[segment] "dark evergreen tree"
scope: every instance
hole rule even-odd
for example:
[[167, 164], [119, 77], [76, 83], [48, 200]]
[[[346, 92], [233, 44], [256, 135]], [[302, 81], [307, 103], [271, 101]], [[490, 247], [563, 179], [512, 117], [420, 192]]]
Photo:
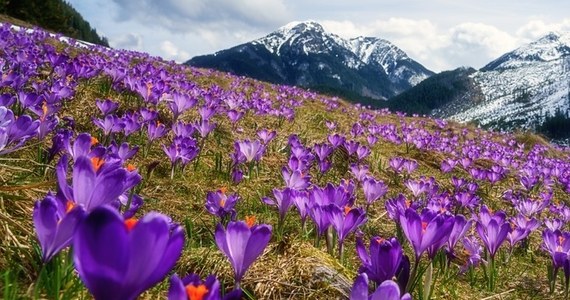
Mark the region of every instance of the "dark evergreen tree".
[[71, 5], [63, 0], [0, 0], [0, 12], [34, 25], [80, 40], [109, 47], [108, 40], [104, 37], [100, 37], [95, 30]]

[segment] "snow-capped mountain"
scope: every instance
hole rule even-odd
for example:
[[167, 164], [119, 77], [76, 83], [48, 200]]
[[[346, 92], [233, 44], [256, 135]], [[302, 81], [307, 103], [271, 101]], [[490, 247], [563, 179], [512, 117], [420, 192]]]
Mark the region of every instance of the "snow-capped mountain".
[[386, 40], [372, 37], [359, 37], [351, 39], [345, 39], [333, 33], [328, 32], [318, 23], [311, 21], [290, 23], [260, 39], [209, 55], [194, 57], [186, 63], [193, 66], [212, 68], [230, 72], [276, 83], [296, 85], [337, 93], [353, 99], [363, 98], [386, 99], [408, 89], [434, 73], [410, 58], [400, 49]]
[[478, 90], [478, 97], [472, 97], [468, 100], [455, 101], [448, 105], [433, 112], [436, 116], [444, 117], [462, 122], [473, 121], [487, 127], [499, 129], [534, 129], [541, 125], [546, 116], [552, 116], [558, 111], [566, 113], [570, 110], [570, 33], [557, 33], [553, 32], [535, 41], [503, 55], [469, 76], [474, 87], [470, 90]]

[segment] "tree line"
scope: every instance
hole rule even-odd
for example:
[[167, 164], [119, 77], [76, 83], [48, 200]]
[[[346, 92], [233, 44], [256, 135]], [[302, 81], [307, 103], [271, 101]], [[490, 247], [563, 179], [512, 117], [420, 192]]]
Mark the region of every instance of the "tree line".
[[80, 13], [75, 10], [70, 4], [63, 0], [0, 0], [0, 13], [10, 16], [51, 31], [57, 32], [70, 37], [88, 42], [105, 46], [109, 46], [107, 38], [99, 36], [94, 28], [92, 28], [88, 22], [84, 20]]

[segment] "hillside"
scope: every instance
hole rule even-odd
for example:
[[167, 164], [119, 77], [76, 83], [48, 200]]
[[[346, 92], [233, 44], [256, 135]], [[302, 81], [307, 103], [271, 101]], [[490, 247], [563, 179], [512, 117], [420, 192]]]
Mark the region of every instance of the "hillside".
[[374, 37], [360, 37], [345, 39], [325, 30], [320, 24], [312, 21], [305, 22], [292, 22], [259, 39], [208, 55], [198, 56], [191, 59], [185, 64], [197, 67], [211, 68], [274, 83], [298, 86], [345, 96], [354, 101], [372, 103], [386, 99], [408, 89], [434, 73], [409, 57], [405, 52], [386, 40]]
[[[223, 290], [226, 299], [267, 299], [367, 299], [369, 293], [384, 299], [405, 299], [409, 292], [414, 299], [478, 299], [500, 295], [503, 299], [560, 299], [564, 297], [562, 264], [569, 264], [567, 256], [558, 254], [567, 249], [570, 202], [570, 152], [533, 135], [493, 133], [458, 123], [373, 110], [295, 87], [267, 83], [222, 72], [179, 65], [146, 54], [83, 44], [38, 30], [28, 30], [6, 25], [0, 27], [0, 72], [0, 276], [2, 298], [98, 299], [219, 299]], [[555, 263], [558, 284], [548, 279], [548, 268]]]
[[98, 35], [96, 31], [70, 4], [63, 0], [19, 0], [15, 1], [9, 0], [2, 0], [0, 3], [0, 13], [36, 26], [44, 28], [53, 32], [57, 32], [69, 37], [104, 46], [109, 46], [107, 38]]
[[412, 88], [405, 93], [392, 98], [388, 103], [388, 107], [411, 113], [422, 113], [459, 122], [473, 122], [490, 129], [511, 131], [519, 130], [539, 131], [558, 141], [570, 138], [570, 134], [561, 127], [557, 130], [553, 128], [561, 122], [570, 124], [568, 113], [570, 100], [570, 33], [560, 32], [552, 32], [530, 43], [504, 54], [477, 71], [473, 70], [466, 73], [462, 69], [440, 73]]

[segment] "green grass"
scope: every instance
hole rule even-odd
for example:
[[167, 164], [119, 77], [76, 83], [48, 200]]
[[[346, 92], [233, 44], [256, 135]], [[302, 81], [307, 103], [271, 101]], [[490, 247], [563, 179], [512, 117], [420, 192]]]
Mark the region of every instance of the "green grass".
[[[216, 273], [226, 288], [232, 288], [232, 270], [224, 256], [217, 250], [213, 241], [214, 217], [208, 214], [204, 207], [207, 192], [226, 187], [229, 193], [238, 193], [242, 199], [237, 206], [238, 220], [254, 214], [259, 222], [272, 224], [276, 229], [277, 211], [261, 202], [261, 196], [271, 196], [271, 189], [283, 187], [280, 170], [288, 160], [287, 137], [296, 133], [307, 146], [324, 141], [329, 133], [325, 125], [326, 120], [337, 122], [339, 132], [347, 134], [360, 112], [343, 102], [340, 109], [328, 110], [320, 101], [306, 101], [303, 106], [296, 108], [294, 122], [283, 121], [271, 116], [255, 116], [249, 113], [239, 122], [240, 132], [219, 116], [213, 117], [218, 126], [206, 140], [198, 163], [190, 163], [183, 172], [178, 169], [173, 180], [169, 178], [170, 166], [159, 144], [169, 144], [169, 136], [153, 143], [146, 158], [140, 152], [132, 161], [144, 177], [140, 191], [145, 203], [139, 216], [149, 211], [159, 211], [170, 216], [187, 229], [187, 246], [174, 271], [180, 275], [195, 272], [204, 277]], [[36, 298], [64, 299], [89, 298], [88, 294], [70, 268], [69, 251], [64, 251], [55, 259], [63, 264], [52, 263], [41, 266], [31, 219], [33, 204], [50, 190], [55, 191], [56, 187], [52, 164], [46, 166], [36, 162], [38, 147], [45, 150], [48, 146], [32, 141], [27, 147], [0, 159], [0, 293], [5, 299]], [[266, 252], [250, 269], [243, 280], [243, 286], [249, 299], [334, 299], [346, 296], [360, 263], [354, 252], [354, 236], [346, 241], [346, 261], [344, 266], [327, 253], [323, 242], [319, 248], [314, 248], [312, 235], [305, 236], [301, 230], [299, 218], [295, 211], [289, 211], [282, 236], [274, 236]], [[560, 299], [560, 293], [549, 296], [547, 289], [546, 267], [551, 261], [540, 249], [540, 235], [538, 231], [533, 233], [527, 250], [516, 249], [511, 256], [504, 247], [497, 259], [499, 274], [496, 290], [492, 293], [486, 290], [481, 268], [476, 270], [472, 281], [466, 275], [457, 275], [459, 260], [454, 262], [446, 274], [438, 274], [433, 297], [441, 299]], [[380, 140], [373, 148], [373, 153], [367, 160], [375, 177], [389, 183], [389, 198], [405, 192], [402, 178], [396, 178], [387, 168], [389, 158], [397, 156], [418, 160], [419, 168], [411, 177], [433, 176], [443, 188], [450, 189], [450, 176], [466, 176], [466, 172], [457, 170], [450, 174], [442, 174], [439, 170], [440, 163], [445, 158], [442, 154], [394, 144]], [[88, 132], [96, 136], [100, 134], [91, 122], [97, 98], [110, 98], [120, 102], [122, 111], [138, 108], [136, 98], [133, 94], [122, 94], [109, 89], [107, 78], [99, 77], [81, 82], [74, 97], [61, 112], [61, 116], [70, 115], [75, 118], [79, 132]], [[276, 130], [278, 134], [261, 161], [257, 172], [240, 184], [233, 186], [224, 167], [215, 170], [216, 163], [226, 166], [229, 162], [235, 140], [251, 138], [262, 128]], [[395, 225], [386, 215], [383, 200], [371, 206], [368, 222], [362, 229], [366, 237], [377, 235], [388, 237], [395, 235]], [[320, 178], [313, 176], [313, 183], [323, 186], [328, 182], [338, 183], [343, 178], [349, 178], [347, 157], [335, 152], [332, 170]], [[499, 194], [514, 184], [516, 179], [509, 177], [492, 189], [483, 184], [480, 195], [489, 206], [496, 209], [505, 208]], [[226, 89], [231, 86], [231, 80], [216, 71], [209, 76], [188, 74], [198, 84], [205, 87], [216, 85]], [[168, 278], [162, 283], [144, 294], [143, 299], [164, 298], [168, 287]], [[264, 90], [274, 99], [277, 93], [275, 86], [247, 79], [246, 83]], [[399, 125], [400, 118], [394, 115], [376, 117], [378, 123]], [[420, 118], [404, 118], [405, 122], [425, 121], [427, 130], [436, 130], [437, 126], [432, 120]], [[458, 124], [451, 124], [451, 132], [459, 132], [464, 128], [471, 130], [467, 138], [476, 138], [472, 128]], [[198, 113], [191, 111], [181, 115], [180, 120], [194, 121]], [[145, 136], [135, 135], [125, 139], [132, 143], [143, 143]], [[568, 202], [568, 195], [557, 189], [557, 201]], [[159, 106], [161, 120], [170, 121], [166, 108]], [[519, 136], [520, 140], [542, 142], [539, 138]], [[363, 193], [358, 189], [357, 204], [364, 202]], [[406, 242], [400, 239], [408, 255], [413, 254]], [[551, 149], [551, 156], [563, 156], [558, 150]], [[476, 165], [488, 166], [489, 162], [481, 160]], [[242, 84], [246, 95], [252, 91]]]

